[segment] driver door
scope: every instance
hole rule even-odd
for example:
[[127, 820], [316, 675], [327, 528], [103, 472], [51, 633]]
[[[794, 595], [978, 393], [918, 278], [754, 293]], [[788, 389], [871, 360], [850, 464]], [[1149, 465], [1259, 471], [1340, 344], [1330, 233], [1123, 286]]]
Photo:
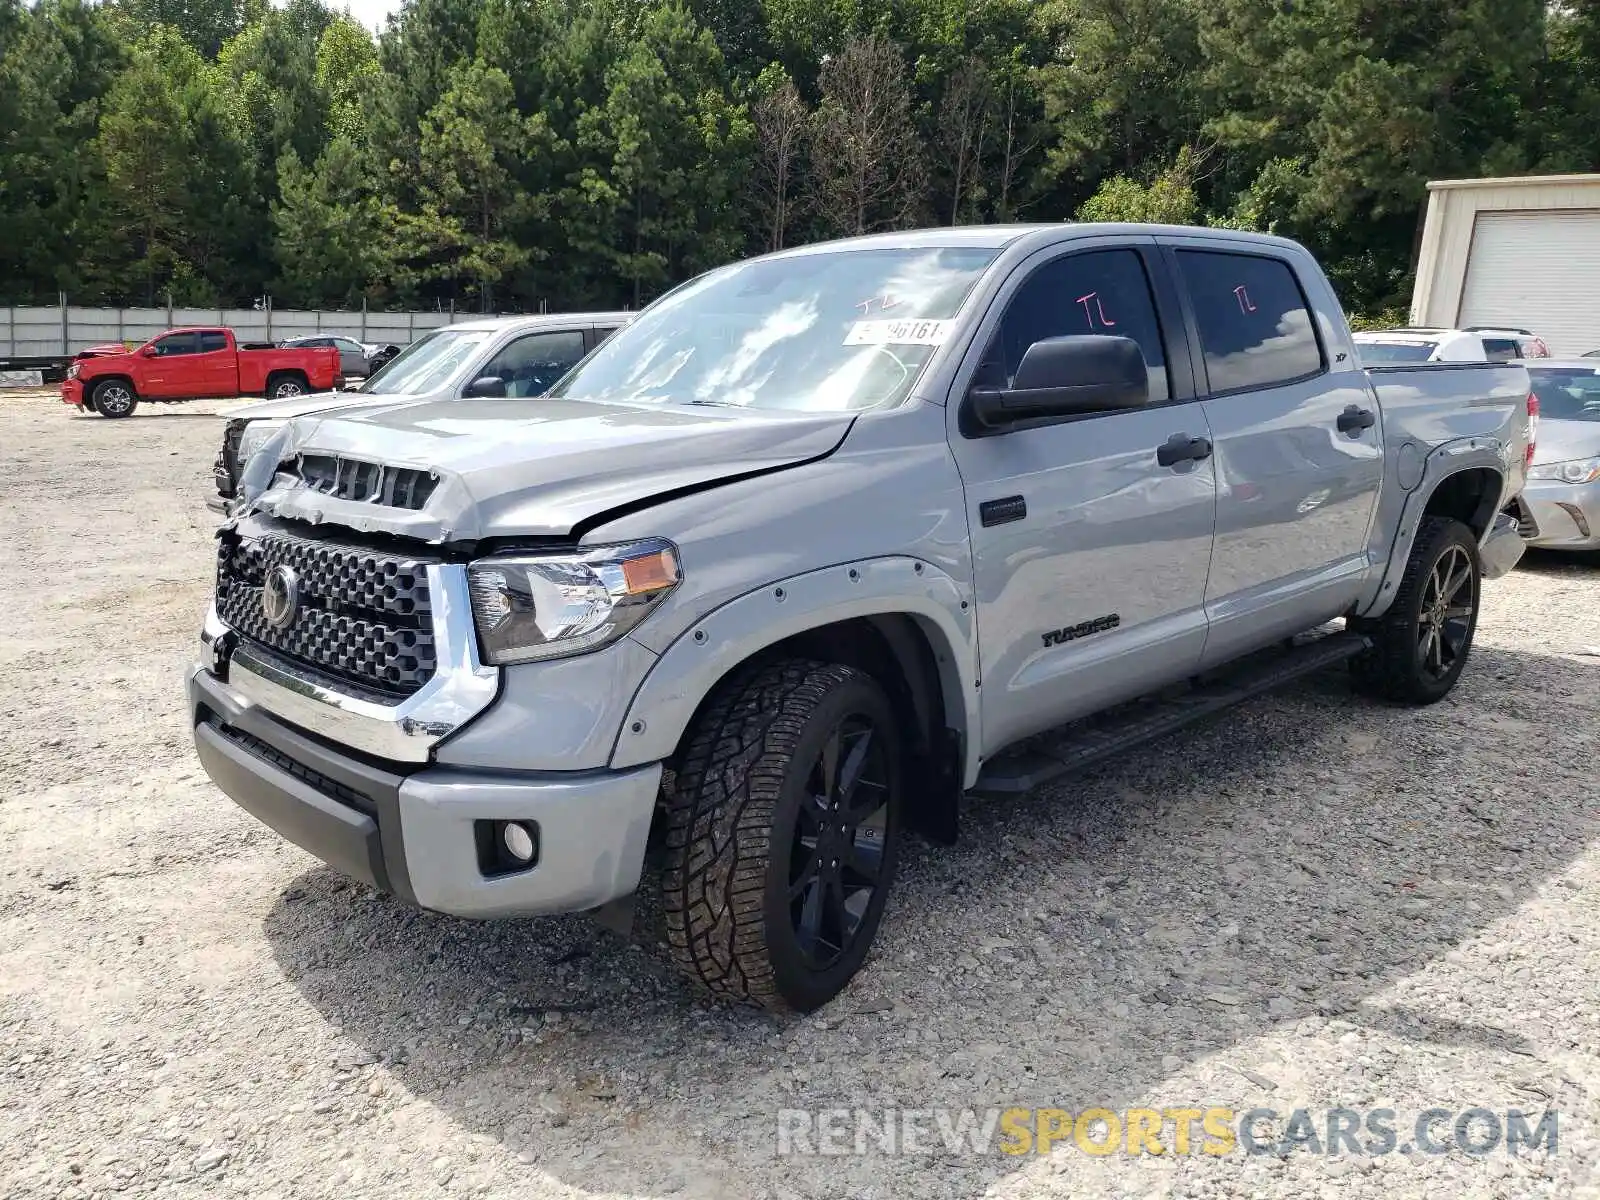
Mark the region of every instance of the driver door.
[[585, 355], [583, 330], [535, 332], [515, 338], [496, 352], [490, 362], [475, 373], [478, 378], [490, 376], [499, 378], [504, 384], [506, 398], [526, 398], [542, 396]]
[[[981, 328], [972, 353], [979, 359], [949, 402], [950, 440], [965, 486], [974, 565], [983, 686], [983, 742], [987, 755], [1031, 734], [1185, 678], [1198, 664], [1206, 638], [1205, 591], [1217, 505], [1213, 463], [1204, 457], [1161, 466], [1156, 450], [1176, 435], [1207, 440], [1210, 432], [1197, 398], [1175, 292], [1151, 239], [1122, 239], [1047, 251], [1017, 270]], [[1077, 417], [988, 435], [963, 433], [959, 410], [971, 386], [1009, 386], [1027, 347], [1044, 338], [1083, 334], [1128, 336], [1138, 344], [1149, 372], [1150, 400], [1146, 407]]]
[[144, 369], [138, 382], [140, 394], [148, 398], [182, 398], [190, 395], [195, 357], [199, 351], [199, 334], [192, 332], [169, 334], [154, 341], [149, 348], [155, 352], [144, 360]]

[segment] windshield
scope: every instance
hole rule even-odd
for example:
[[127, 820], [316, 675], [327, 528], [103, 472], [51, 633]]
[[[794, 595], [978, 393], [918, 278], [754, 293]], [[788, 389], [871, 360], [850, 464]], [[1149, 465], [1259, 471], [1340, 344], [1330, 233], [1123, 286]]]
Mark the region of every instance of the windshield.
[[1539, 401], [1541, 419], [1600, 421], [1600, 368], [1529, 368], [1534, 391]]
[[575, 400], [673, 404], [703, 404], [761, 409], [848, 412], [903, 402], [938, 345], [953, 332], [951, 318], [997, 253], [996, 249], [929, 247], [827, 252], [737, 264], [703, 276], [668, 294], [611, 338], [553, 389], [551, 395]]
[[407, 346], [385, 366], [373, 374], [360, 390], [367, 394], [412, 396], [421, 395], [442, 387], [493, 334], [486, 330], [440, 330], [428, 334]]
[[1437, 343], [1427, 342], [1362, 342], [1357, 343], [1358, 353], [1363, 363], [1411, 363], [1428, 361], [1437, 348]]

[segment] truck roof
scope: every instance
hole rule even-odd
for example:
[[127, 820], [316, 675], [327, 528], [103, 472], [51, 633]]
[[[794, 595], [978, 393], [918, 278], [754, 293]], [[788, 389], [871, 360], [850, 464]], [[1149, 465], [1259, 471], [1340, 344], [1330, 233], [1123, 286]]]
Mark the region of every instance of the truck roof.
[[765, 258], [799, 257], [813, 254], [855, 250], [974, 247], [1001, 249], [1028, 238], [1042, 245], [1088, 237], [1115, 236], [1204, 236], [1211, 239], [1258, 245], [1299, 246], [1292, 241], [1267, 234], [1208, 227], [1109, 222], [1052, 222], [938, 227], [873, 234], [852, 238], [810, 244], [770, 253]]

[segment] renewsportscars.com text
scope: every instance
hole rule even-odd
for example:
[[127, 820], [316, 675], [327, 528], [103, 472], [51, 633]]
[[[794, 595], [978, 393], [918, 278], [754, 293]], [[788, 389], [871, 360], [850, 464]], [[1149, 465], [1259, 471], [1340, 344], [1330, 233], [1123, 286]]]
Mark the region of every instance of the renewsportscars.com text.
[[1197, 1106], [1116, 1110], [1094, 1107], [1075, 1111], [1055, 1108], [856, 1108], [782, 1109], [777, 1114], [777, 1152], [781, 1156], [915, 1155], [919, 1154], [1012, 1155], [1049, 1154], [1058, 1147], [1098, 1156], [1284, 1155], [1291, 1154], [1380, 1156], [1394, 1153], [1423, 1155], [1558, 1152], [1558, 1114], [1552, 1110], [1529, 1115], [1520, 1110], [1430, 1108], [1406, 1115], [1389, 1108], [1248, 1109]]

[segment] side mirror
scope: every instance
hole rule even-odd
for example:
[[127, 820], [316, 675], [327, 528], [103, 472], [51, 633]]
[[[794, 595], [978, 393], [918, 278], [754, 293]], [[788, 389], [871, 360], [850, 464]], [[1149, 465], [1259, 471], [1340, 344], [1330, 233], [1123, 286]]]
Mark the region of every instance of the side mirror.
[[967, 412], [983, 431], [997, 432], [1019, 422], [1042, 418], [1074, 416], [1144, 407], [1149, 399], [1149, 378], [1142, 352], [1134, 339], [1101, 335], [1074, 335], [1040, 340], [1027, 349], [1010, 388], [974, 388], [968, 395]]
[[469, 398], [480, 397], [504, 398], [507, 394], [506, 382], [498, 376], [483, 376], [473, 380], [465, 389], [464, 396]]
[[157, 348], [153, 346], [147, 346], [140, 351], [140, 356], [148, 358], [159, 357], [159, 352]]

